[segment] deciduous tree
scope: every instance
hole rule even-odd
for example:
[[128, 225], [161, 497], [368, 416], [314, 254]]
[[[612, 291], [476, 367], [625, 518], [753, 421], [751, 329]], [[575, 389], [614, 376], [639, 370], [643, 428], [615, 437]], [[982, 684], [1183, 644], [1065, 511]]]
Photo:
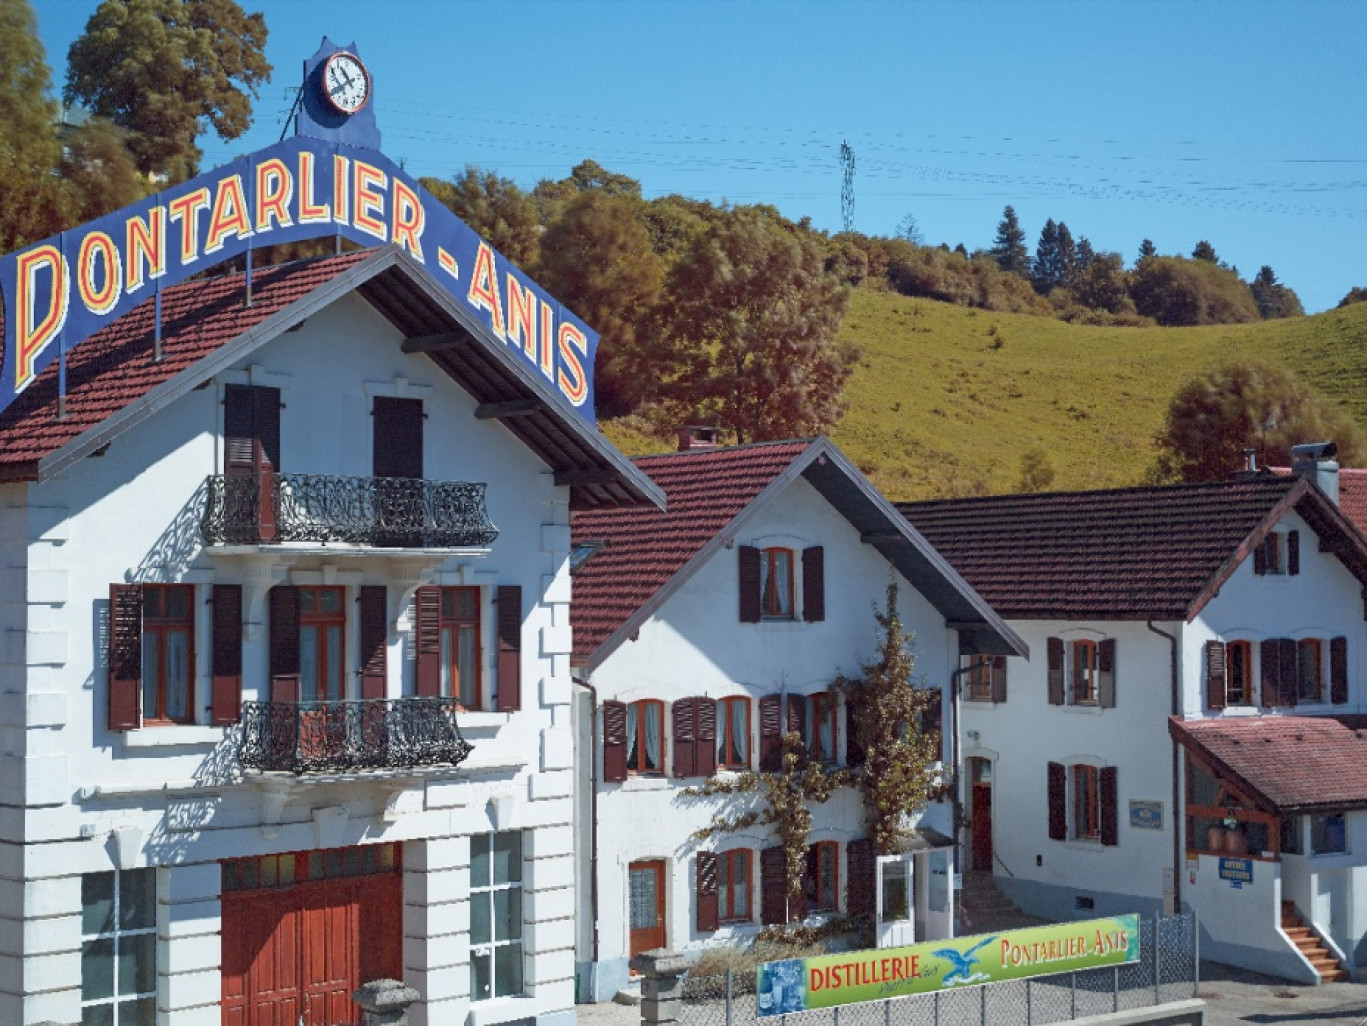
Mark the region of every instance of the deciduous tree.
[[462, 174], [449, 180], [425, 178], [419, 180], [439, 201], [484, 238], [496, 249], [519, 267], [530, 270], [537, 259], [541, 232], [536, 203], [532, 197], [510, 180], [468, 164]]
[[675, 370], [677, 394], [694, 415], [734, 432], [740, 442], [816, 434], [834, 425], [845, 409], [842, 392], [857, 355], [853, 347], [835, 337], [848, 302], [848, 288], [825, 269], [826, 248], [816, 236], [766, 211], [739, 207], [711, 226], [670, 271], [667, 287], [670, 300], [661, 326], [664, 351]]
[[7, 252], [50, 235], [64, 227], [65, 212], [60, 181], [55, 174], [62, 155], [55, 127], [57, 109], [50, 97], [50, 73], [37, 32], [33, 12], [27, 0], [0, 0], [0, 95], [0, 193], [5, 199], [0, 205], [0, 252]]
[[61, 176], [67, 189], [72, 222], [85, 222], [122, 208], [146, 196], [152, 185], [138, 169], [134, 158], [127, 145], [127, 132], [103, 118], [93, 118], [67, 132], [61, 163]]
[[1259, 273], [1249, 284], [1249, 289], [1263, 319], [1271, 319], [1304, 316], [1304, 309], [1296, 293], [1288, 287], [1278, 282], [1272, 268], [1268, 265], [1263, 265]]
[[1170, 402], [1164, 426], [1156, 440], [1160, 451], [1156, 472], [1159, 479], [1194, 481], [1228, 478], [1240, 465], [1243, 449], [1258, 449], [1264, 465], [1288, 465], [1292, 445], [1310, 441], [1333, 440], [1339, 445], [1339, 459], [1346, 465], [1355, 465], [1363, 453], [1361, 434], [1346, 414], [1315, 393], [1286, 369], [1265, 363], [1249, 362], [1221, 365], [1181, 386]]
[[1160, 324], [1167, 326], [1185, 326], [1221, 323], [1246, 323], [1260, 319], [1257, 307], [1248, 288], [1235, 273], [1208, 261], [1175, 257], [1155, 257], [1141, 262], [1132, 272], [1130, 294], [1139, 313], [1153, 318]]
[[64, 96], [130, 131], [129, 145], [143, 173], [164, 175], [174, 183], [196, 175], [202, 153], [195, 141], [209, 125], [224, 141], [239, 138], [251, 124], [251, 102], [260, 84], [269, 80], [271, 68], [264, 55], [268, 28], [261, 13], [246, 14], [234, 0], [104, 0], [87, 23], [85, 33], [70, 46]]

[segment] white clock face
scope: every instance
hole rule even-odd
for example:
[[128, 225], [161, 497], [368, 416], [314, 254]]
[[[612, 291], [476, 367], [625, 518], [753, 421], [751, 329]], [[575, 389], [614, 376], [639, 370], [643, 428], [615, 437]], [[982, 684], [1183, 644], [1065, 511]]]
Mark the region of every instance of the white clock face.
[[370, 87], [369, 76], [364, 66], [354, 54], [339, 52], [328, 58], [323, 71], [323, 84], [326, 97], [334, 108], [343, 114], [353, 114], [362, 108], [367, 101]]

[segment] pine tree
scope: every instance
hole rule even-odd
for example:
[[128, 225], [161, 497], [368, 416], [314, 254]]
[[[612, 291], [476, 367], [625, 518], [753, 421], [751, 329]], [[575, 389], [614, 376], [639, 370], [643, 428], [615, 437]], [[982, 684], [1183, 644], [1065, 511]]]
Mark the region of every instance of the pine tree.
[[1275, 274], [1269, 265], [1263, 265], [1258, 275], [1249, 284], [1249, 289], [1263, 319], [1272, 319], [1299, 316], [1305, 314], [1302, 305], [1294, 291], [1277, 281]]
[[1075, 286], [1078, 267], [1078, 253], [1070, 231], [1064, 222], [1059, 221], [1057, 232], [1057, 262], [1054, 280], [1055, 285], [1070, 289]]
[[1201, 240], [1196, 244], [1191, 255], [1193, 259], [1202, 260], [1219, 265], [1219, 260], [1213, 246], [1209, 241]]
[[1147, 260], [1157, 256], [1157, 250], [1152, 240], [1145, 238], [1141, 243], [1135, 265], [1135, 267]]
[[1030, 271], [1030, 260], [1024, 232], [1011, 205], [1004, 207], [1003, 217], [998, 226], [994, 244], [989, 252], [1002, 270], [1028, 278]]
[[1058, 283], [1059, 238], [1057, 224], [1050, 218], [1046, 222], [1041, 232], [1031, 273], [1031, 281], [1036, 291], [1042, 295], [1047, 295]]

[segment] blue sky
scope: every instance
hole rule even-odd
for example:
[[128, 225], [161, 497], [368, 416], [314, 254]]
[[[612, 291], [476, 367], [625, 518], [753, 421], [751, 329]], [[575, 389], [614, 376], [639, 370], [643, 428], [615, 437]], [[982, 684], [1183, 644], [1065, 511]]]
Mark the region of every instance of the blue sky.
[[[1015, 206], [1032, 251], [1047, 217], [1132, 262], [1145, 236], [1163, 253], [1187, 254], [1203, 238], [1247, 279], [1268, 263], [1311, 313], [1333, 307], [1352, 286], [1367, 286], [1367, 139], [1361, 127], [1367, 92], [1367, 4], [1361, 0], [1074, 2], [903, 2], [502, 0], [238, 0], [266, 17], [274, 76], [257, 97], [253, 130], [230, 144], [205, 135], [206, 168], [278, 140], [303, 63], [324, 37], [356, 45], [372, 73], [384, 152], [416, 175], [450, 176], [470, 162], [530, 186], [588, 158], [640, 180], [647, 198], [672, 193], [735, 203], [765, 202], [832, 232], [841, 228], [840, 143], [847, 139], [856, 156], [854, 227], [869, 234], [892, 234], [910, 213], [928, 242], [990, 247], [1005, 204]], [[64, 80], [66, 52], [98, 4], [95, 0], [36, 0], [34, 4], [56, 87]]]

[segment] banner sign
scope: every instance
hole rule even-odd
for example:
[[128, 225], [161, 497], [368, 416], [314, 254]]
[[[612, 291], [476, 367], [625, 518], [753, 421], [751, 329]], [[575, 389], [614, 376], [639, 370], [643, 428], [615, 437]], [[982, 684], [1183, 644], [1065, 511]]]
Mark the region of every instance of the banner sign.
[[395, 244], [424, 267], [534, 374], [540, 376], [581, 417], [594, 424], [593, 368], [598, 336], [492, 247], [395, 164], [376, 151], [297, 136], [81, 226], [0, 258], [0, 284], [4, 305], [4, 343], [0, 358], [0, 410], [4, 409], [58, 357], [161, 290], [256, 247], [339, 235], [363, 246]]
[[905, 947], [868, 950], [764, 963], [757, 967], [757, 1015], [765, 1017], [937, 991], [950, 988], [1137, 962], [1140, 958], [1138, 914], [1019, 929], [1002, 933], [932, 941]]

